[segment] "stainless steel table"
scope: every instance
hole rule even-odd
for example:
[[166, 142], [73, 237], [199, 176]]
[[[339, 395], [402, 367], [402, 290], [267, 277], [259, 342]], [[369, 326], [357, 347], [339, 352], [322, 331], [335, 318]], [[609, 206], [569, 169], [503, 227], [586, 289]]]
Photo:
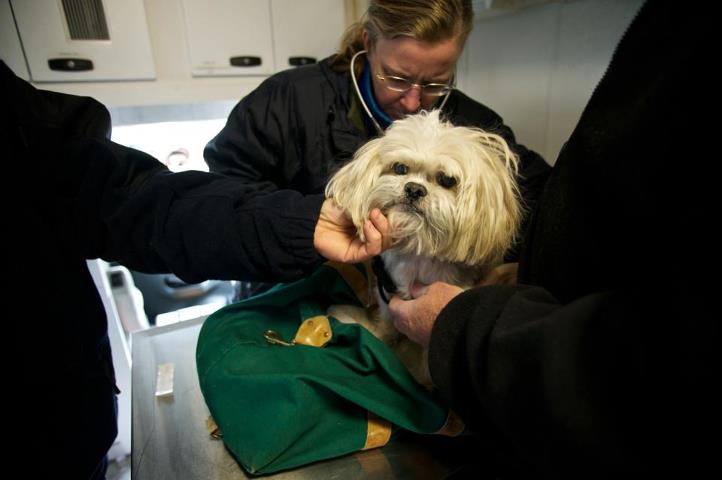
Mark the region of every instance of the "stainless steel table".
[[[195, 349], [198, 335], [205, 317], [161, 327], [157, 327], [133, 333], [132, 341], [132, 480], [185, 480], [240, 479], [249, 478], [225, 448], [222, 441], [211, 438], [205, 425], [209, 414], [200, 390], [195, 365]], [[408, 435], [393, 439], [384, 447], [317, 463], [294, 470], [280, 473], [264, 478], [285, 479], [432, 479], [445, 478], [456, 472], [461, 479], [468, 473], [468, 459], [478, 463], [478, 451], [469, 450], [470, 437], [450, 438]], [[164, 363], [174, 363], [173, 395], [166, 397], [155, 397], [157, 366]]]

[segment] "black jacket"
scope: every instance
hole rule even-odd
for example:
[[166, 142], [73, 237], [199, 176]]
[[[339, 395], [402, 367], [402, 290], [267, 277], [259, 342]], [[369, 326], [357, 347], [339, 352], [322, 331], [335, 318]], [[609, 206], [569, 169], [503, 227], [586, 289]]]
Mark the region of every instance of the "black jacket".
[[[370, 139], [369, 132], [358, 130], [349, 117], [350, 94], [355, 96], [349, 74], [336, 72], [329, 67], [330, 58], [319, 63], [281, 72], [267, 79], [254, 91], [242, 99], [232, 111], [224, 128], [206, 147], [204, 155], [211, 170], [242, 179], [259, 190], [272, 191], [276, 189], [289, 188], [305, 193], [322, 193], [329, 178], [338, 168], [351, 159], [357, 148]], [[525, 202], [532, 208], [549, 172], [549, 167], [538, 154], [516, 143], [513, 132], [496, 113], [454, 89], [444, 108], [444, 114], [454, 125], [479, 127], [504, 136], [512, 150], [520, 156], [520, 185]]]
[[305, 197], [294, 191], [279, 191], [261, 198], [255, 191], [236, 180], [200, 172], [170, 173], [160, 162], [141, 152], [107, 141], [110, 124], [108, 110], [92, 99], [36, 90], [0, 63], [0, 76], [4, 190], [5, 251], [8, 257], [4, 263], [6, 312], [15, 311], [15, 316], [6, 315], [6, 351], [11, 351], [13, 380], [4, 387], [13, 401], [7, 411], [17, 424], [7, 428], [14, 433], [9, 458], [36, 478], [44, 467], [69, 478], [88, 478], [116, 436], [113, 375], [104, 309], [86, 265], [86, 260], [101, 257], [144, 272], [172, 272], [191, 283], [205, 279], [290, 280], [300, 277], [324, 261], [313, 249], [313, 235], [323, 196]]
[[479, 288], [462, 293], [442, 311], [432, 333], [429, 359], [432, 376], [441, 393], [498, 454], [505, 466], [528, 478], [654, 478], [670, 476], [694, 479], [715, 456], [707, 439], [717, 437], [717, 406], [713, 402], [712, 386], [720, 380], [711, 346], [717, 339], [718, 285], [709, 274], [719, 270], [717, 233], [711, 234], [709, 222], [720, 215], [713, 170], [717, 160], [712, 121], [705, 114], [719, 88], [697, 71], [714, 56], [711, 21], [699, 10], [681, 9], [673, 2], [652, 1], [644, 6], [621, 41], [606, 72], [562, 152], [541, 197], [521, 256], [519, 281], [528, 286]]

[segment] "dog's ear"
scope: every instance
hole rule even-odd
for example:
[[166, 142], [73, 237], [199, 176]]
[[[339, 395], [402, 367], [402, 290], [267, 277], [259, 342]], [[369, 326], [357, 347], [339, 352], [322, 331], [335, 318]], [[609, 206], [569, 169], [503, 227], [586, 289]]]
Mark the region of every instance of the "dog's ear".
[[471, 137], [469, 142], [462, 142], [470, 147], [470, 155], [463, 155], [464, 159], [465, 180], [461, 182], [457, 199], [456, 222], [461, 233], [452, 247], [451, 257], [468, 264], [483, 264], [492, 265], [500, 263], [506, 250], [513, 244], [521, 222], [522, 210], [516, 177], [518, 172], [518, 158], [509, 148], [503, 137], [477, 129], [468, 128], [464, 134]]
[[380, 137], [366, 143], [356, 152], [353, 159], [336, 173], [330, 180], [325, 189], [326, 198], [333, 198], [337, 204], [346, 210], [359, 231], [359, 235], [363, 238], [363, 226], [372, 207], [369, 202], [369, 198], [375, 183], [382, 173], [384, 167], [379, 155], [379, 146], [384, 137]]

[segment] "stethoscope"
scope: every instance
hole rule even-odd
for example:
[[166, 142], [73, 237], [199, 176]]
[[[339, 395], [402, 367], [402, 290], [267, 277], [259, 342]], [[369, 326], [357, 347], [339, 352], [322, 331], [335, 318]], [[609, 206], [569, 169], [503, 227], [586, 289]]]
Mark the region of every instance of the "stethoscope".
[[[355, 71], [354, 67], [357, 57], [362, 54], [366, 54], [368, 50], [362, 50], [353, 55], [350, 62], [350, 74], [355, 90], [362, 105], [365, 111], [379, 134], [383, 134], [384, 130], [375, 118], [366, 103], [361, 92], [355, 75]], [[445, 96], [441, 104], [438, 108], [439, 110], [443, 109], [450, 95], [451, 89]]]

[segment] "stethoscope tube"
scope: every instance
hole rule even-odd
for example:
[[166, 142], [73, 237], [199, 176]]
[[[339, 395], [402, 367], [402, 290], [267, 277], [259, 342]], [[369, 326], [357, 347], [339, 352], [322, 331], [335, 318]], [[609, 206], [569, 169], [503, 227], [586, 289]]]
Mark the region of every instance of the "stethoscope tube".
[[[365, 111], [379, 134], [382, 135], [384, 130], [372, 114], [363, 97], [360, 90], [356, 77], [354, 68], [357, 57], [362, 54], [366, 54], [368, 50], [362, 50], [353, 55], [350, 62], [350, 75], [357, 95]], [[442, 111], [450, 95], [451, 91], [449, 91], [445, 96], [441, 104], [437, 109]]]

